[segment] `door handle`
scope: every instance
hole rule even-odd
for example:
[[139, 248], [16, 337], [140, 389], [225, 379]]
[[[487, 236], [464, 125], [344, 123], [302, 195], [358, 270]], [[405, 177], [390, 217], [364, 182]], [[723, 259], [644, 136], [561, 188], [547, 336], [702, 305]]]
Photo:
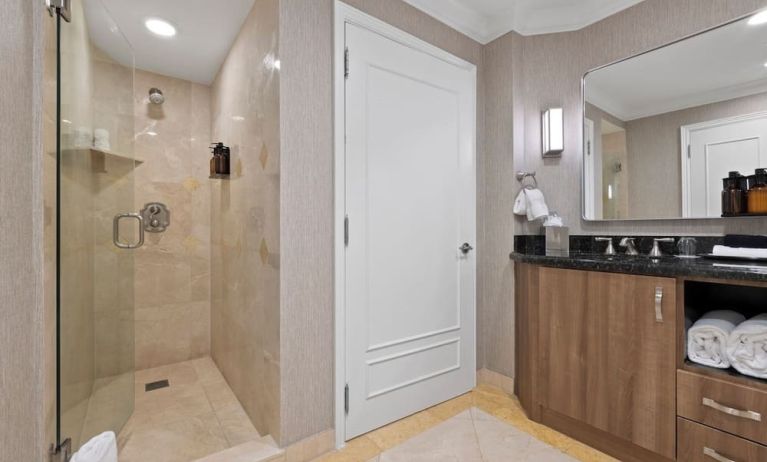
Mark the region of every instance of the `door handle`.
[[737, 462], [733, 460], [721, 455], [717, 451], [713, 449], [708, 447], [704, 447], [703, 450], [703, 454], [719, 462]]
[[[113, 242], [118, 248], [125, 249], [136, 249], [142, 246], [144, 242], [144, 234], [143, 215], [136, 213], [123, 213], [115, 216], [113, 220]], [[119, 224], [122, 218], [129, 218], [136, 219], [138, 223], [139, 235], [138, 242], [134, 244], [128, 244], [121, 242], [119, 234], [120, 233]]]
[[723, 413], [733, 416], [751, 420], [758, 422], [762, 422], [761, 414], [757, 412], [748, 410], [742, 410], [723, 405], [710, 398], [705, 397], [701, 400], [703, 405], [711, 408]]
[[472, 250], [473, 250], [473, 247], [468, 243], [463, 243], [459, 248], [460, 251], [465, 255]]

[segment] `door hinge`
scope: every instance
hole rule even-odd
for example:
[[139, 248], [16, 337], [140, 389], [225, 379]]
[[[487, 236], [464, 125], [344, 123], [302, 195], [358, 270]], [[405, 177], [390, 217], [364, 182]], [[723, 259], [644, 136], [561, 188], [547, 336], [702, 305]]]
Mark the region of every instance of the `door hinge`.
[[349, 410], [349, 385], [347, 384], [345, 385], [344, 394], [344, 408], [345, 414], [347, 414], [348, 416]]
[[349, 241], [349, 218], [347, 214], [344, 219], [344, 245], [348, 247]]
[[72, 449], [71, 444], [72, 442], [70, 438], [67, 438], [58, 446], [51, 444], [49, 451], [49, 458], [50, 462], [68, 462], [71, 456], [72, 456], [71, 451]]
[[348, 47], [346, 47], [344, 53], [344, 75], [345, 79], [348, 79], [349, 75], [349, 51]]
[[692, 145], [688, 144], [687, 149], [687, 157], [690, 158], [691, 158], [691, 146]]
[[54, 17], [58, 14], [67, 22], [71, 22], [71, 0], [45, 0], [45, 4], [48, 11], [51, 16]]
[[587, 141], [587, 155], [591, 155], [591, 140]]

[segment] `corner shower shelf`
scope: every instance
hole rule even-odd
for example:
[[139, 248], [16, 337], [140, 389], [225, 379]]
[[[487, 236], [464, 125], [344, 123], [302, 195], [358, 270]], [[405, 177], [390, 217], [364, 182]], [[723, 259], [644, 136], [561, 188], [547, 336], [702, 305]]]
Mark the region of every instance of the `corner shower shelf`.
[[137, 158], [112, 151], [100, 149], [94, 147], [89, 148], [80, 148], [66, 149], [62, 152], [69, 153], [73, 153], [88, 152], [92, 155], [97, 156], [102, 156], [106, 158], [114, 159], [118, 160], [131, 161], [139, 164], [145, 161], [143, 159]]

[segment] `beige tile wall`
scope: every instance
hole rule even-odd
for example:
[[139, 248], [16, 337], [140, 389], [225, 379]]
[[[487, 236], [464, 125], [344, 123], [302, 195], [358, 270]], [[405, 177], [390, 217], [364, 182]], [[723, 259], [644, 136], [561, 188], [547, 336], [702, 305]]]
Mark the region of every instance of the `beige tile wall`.
[[[137, 69], [131, 98], [132, 104], [128, 116], [135, 120], [135, 129], [130, 136], [134, 139], [136, 156], [144, 161], [135, 169], [135, 210], [140, 210], [147, 202], [163, 202], [171, 211], [171, 225], [164, 233], [147, 233], [144, 246], [136, 251], [135, 266], [135, 349], [137, 370], [145, 369], [201, 357], [210, 353], [211, 182], [208, 178], [210, 153], [208, 147], [211, 141], [210, 88], [204, 85], [144, 71]], [[151, 87], [159, 88], [166, 96], [163, 106], [148, 103], [148, 92]]]
[[231, 180], [208, 180], [211, 202], [211, 290], [211, 334], [212, 356], [260, 434], [270, 434], [279, 442], [280, 368], [280, 174], [281, 154], [279, 132], [280, 76], [275, 64], [278, 58], [278, 0], [256, 0], [253, 7], [212, 86], [212, 130], [214, 141], [221, 141], [231, 148]]

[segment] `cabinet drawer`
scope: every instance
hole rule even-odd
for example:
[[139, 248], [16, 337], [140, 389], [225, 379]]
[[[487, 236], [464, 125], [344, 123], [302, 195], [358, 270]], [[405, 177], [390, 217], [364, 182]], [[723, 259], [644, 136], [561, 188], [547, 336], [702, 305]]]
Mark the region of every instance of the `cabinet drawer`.
[[677, 427], [677, 460], [687, 462], [762, 462], [767, 460], [767, 447], [682, 418], [678, 418]]
[[682, 370], [677, 370], [677, 412], [679, 416], [767, 445], [767, 392], [762, 390]]

